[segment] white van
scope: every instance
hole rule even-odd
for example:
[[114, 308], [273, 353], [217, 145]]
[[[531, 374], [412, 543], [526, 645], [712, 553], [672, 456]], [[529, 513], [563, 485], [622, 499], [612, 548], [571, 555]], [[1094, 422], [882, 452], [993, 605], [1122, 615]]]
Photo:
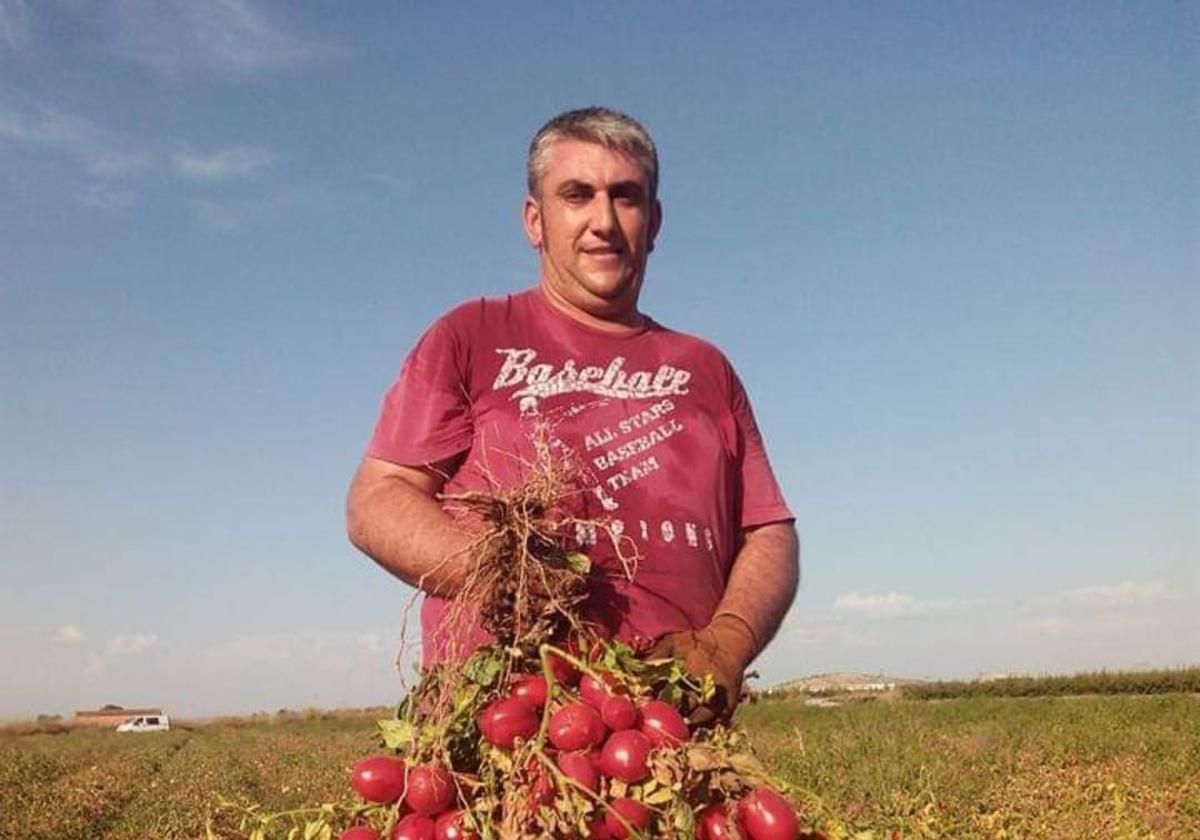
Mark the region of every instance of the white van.
[[143, 732], [166, 731], [170, 729], [169, 719], [168, 715], [148, 715], [134, 717], [124, 722], [117, 727], [117, 732]]

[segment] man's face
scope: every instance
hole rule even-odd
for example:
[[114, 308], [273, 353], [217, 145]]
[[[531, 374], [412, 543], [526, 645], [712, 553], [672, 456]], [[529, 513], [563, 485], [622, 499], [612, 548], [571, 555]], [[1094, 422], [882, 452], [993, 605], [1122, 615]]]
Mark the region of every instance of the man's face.
[[561, 301], [590, 315], [607, 320], [618, 320], [635, 312], [646, 261], [661, 222], [661, 208], [650, 198], [648, 176], [630, 156], [597, 144], [564, 139], [551, 145], [537, 195], [527, 197], [524, 209], [525, 228], [531, 243], [540, 250], [542, 280]]

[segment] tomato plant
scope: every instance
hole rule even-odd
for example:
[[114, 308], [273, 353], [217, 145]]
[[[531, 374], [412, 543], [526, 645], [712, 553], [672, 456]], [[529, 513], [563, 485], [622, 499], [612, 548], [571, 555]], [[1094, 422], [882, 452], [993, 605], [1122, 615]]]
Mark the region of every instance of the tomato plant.
[[506, 750], [512, 750], [518, 738], [528, 740], [537, 731], [540, 720], [533, 706], [518, 697], [511, 696], [496, 701], [483, 710], [480, 716], [479, 727], [483, 736], [489, 743]]
[[516, 674], [510, 685], [510, 696], [526, 703], [537, 710], [544, 707], [547, 700], [547, 682], [543, 676], [532, 674]]
[[560, 750], [569, 751], [588, 749], [599, 745], [604, 740], [605, 728], [599, 713], [592, 707], [581, 702], [572, 702], [563, 706], [552, 715], [549, 722], [548, 736], [552, 744]]
[[363, 759], [354, 765], [351, 774], [351, 785], [367, 801], [383, 804], [395, 802], [402, 796], [405, 786], [405, 762], [393, 756], [377, 755]]
[[738, 820], [747, 835], [753, 840], [795, 840], [798, 830], [798, 822], [794, 811], [790, 804], [776, 792], [766, 787], [757, 787], [750, 794], [739, 801], [737, 807]]
[[416, 812], [427, 816], [437, 814], [447, 809], [454, 802], [455, 790], [453, 779], [449, 771], [439, 765], [423, 765], [409, 769], [408, 784], [404, 797], [404, 803]]
[[559, 754], [557, 758], [557, 764], [563, 774], [594, 793], [599, 791], [600, 777], [592, 757], [591, 753], [564, 752]]
[[636, 783], [646, 778], [649, 774], [648, 760], [652, 747], [650, 740], [638, 730], [625, 730], [612, 734], [606, 741], [602, 750], [599, 764], [602, 774], [630, 783]]
[[637, 725], [639, 717], [638, 710], [631, 699], [623, 695], [612, 695], [605, 698], [600, 706], [601, 716], [606, 727], [611, 731], [616, 732], [633, 728]]
[[464, 812], [459, 810], [445, 812], [437, 817], [434, 825], [433, 840], [478, 840], [478, 836], [475, 832], [465, 825]]
[[648, 807], [632, 798], [620, 797], [613, 800], [610, 804], [610, 811], [605, 815], [604, 824], [610, 837], [622, 840], [630, 836], [629, 830], [620, 818], [622, 818], [638, 831], [643, 831], [650, 826], [652, 813]]
[[416, 813], [412, 813], [400, 819], [393, 829], [389, 840], [434, 840], [434, 821], [427, 815]]
[[662, 701], [651, 700], [641, 706], [641, 731], [656, 745], [679, 743], [689, 740], [688, 726], [676, 708]]
[[338, 835], [338, 840], [382, 840], [379, 832], [372, 828], [365, 826], [355, 826], [344, 831]]

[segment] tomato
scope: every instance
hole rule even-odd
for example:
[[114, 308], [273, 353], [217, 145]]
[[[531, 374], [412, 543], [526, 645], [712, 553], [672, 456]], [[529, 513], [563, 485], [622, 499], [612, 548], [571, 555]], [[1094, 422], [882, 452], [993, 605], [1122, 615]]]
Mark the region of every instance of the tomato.
[[641, 730], [656, 746], [675, 744], [689, 740], [689, 733], [687, 725], [678, 711], [671, 705], [661, 701], [651, 700], [641, 706]]
[[385, 804], [395, 802], [403, 794], [405, 783], [405, 763], [398, 758], [388, 755], [378, 755], [363, 759], [353, 766], [350, 783], [363, 799], [374, 803]]
[[605, 698], [600, 707], [602, 720], [608, 729], [614, 732], [635, 728], [638, 721], [638, 712], [631, 699], [622, 695], [612, 695]]
[[798, 830], [798, 824], [793, 808], [781, 795], [767, 787], [757, 787], [747, 796], [738, 802], [737, 813], [740, 824], [751, 840], [795, 840]]
[[[632, 799], [622, 797], [613, 800], [610, 804], [611, 809], [619, 814], [630, 824], [640, 832], [649, 827], [653, 813], [645, 805]], [[609, 836], [622, 840], [629, 836], [629, 831], [616, 815], [610, 811], [605, 814], [604, 823], [609, 832]]]
[[537, 758], [531, 758], [527, 766], [527, 772], [531, 779], [529, 802], [533, 805], [551, 805], [555, 798], [555, 787], [553, 779], [550, 774]]
[[725, 804], [720, 803], [710, 805], [702, 810], [698, 815], [695, 835], [698, 840], [729, 840], [735, 836], [729, 820], [729, 812]]
[[408, 776], [408, 785], [403, 802], [415, 811], [426, 816], [437, 814], [449, 808], [454, 801], [456, 792], [452, 776], [444, 766], [431, 764], [410, 768]]
[[588, 840], [610, 840], [613, 836], [606, 823], [603, 817], [595, 817], [587, 824], [588, 832], [587, 836]]
[[580, 702], [573, 702], [565, 705], [552, 715], [549, 722], [548, 735], [554, 746], [564, 751], [575, 751], [595, 747], [603, 741], [605, 733], [604, 725], [599, 713], [592, 707]]
[[441, 814], [435, 821], [433, 836], [433, 840], [478, 840], [478, 835], [465, 824], [464, 811], [456, 810]]
[[510, 686], [510, 696], [521, 700], [536, 709], [544, 708], [547, 698], [547, 683], [543, 676], [528, 674], [519, 674], [514, 676]]
[[528, 740], [536, 733], [540, 724], [540, 719], [534, 707], [519, 698], [509, 697], [492, 702], [480, 715], [479, 722], [480, 730], [486, 740], [496, 746], [506, 750], [512, 749], [517, 738]]
[[580, 696], [583, 701], [599, 711], [605, 699], [616, 693], [620, 686], [619, 681], [608, 672], [600, 672], [600, 677], [595, 676], [591, 673], [585, 673], [580, 677], [579, 688]]
[[612, 734], [605, 743], [600, 757], [600, 769], [603, 774], [630, 783], [635, 783], [644, 779], [649, 775], [648, 760], [652, 747], [650, 740], [638, 730], [625, 730]]
[[365, 826], [356, 826], [346, 830], [338, 836], [338, 840], [381, 840], [381, 836], [375, 829]]
[[594, 793], [599, 790], [599, 775], [590, 753], [563, 752], [558, 755], [557, 764], [563, 774]]
[[434, 821], [428, 816], [417, 813], [410, 813], [398, 822], [391, 833], [390, 840], [434, 840]]
[[565, 647], [568, 653], [591, 664], [600, 660], [604, 653], [604, 642], [611, 638], [611, 634], [607, 629], [597, 626], [593, 626], [586, 631], [572, 634], [567, 640]]
[[556, 654], [550, 653], [547, 658], [554, 680], [558, 683], [564, 686], [573, 686], [580, 680], [580, 672], [571, 664]]

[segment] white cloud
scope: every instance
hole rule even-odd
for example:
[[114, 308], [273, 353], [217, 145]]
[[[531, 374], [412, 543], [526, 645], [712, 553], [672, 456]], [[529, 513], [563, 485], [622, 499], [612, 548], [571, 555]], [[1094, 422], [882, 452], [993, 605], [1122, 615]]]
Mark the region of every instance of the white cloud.
[[27, 3], [22, 0], [0, 0], [0, 52], [7, 51], [14, 52], [22, 50], [29, 44], [31, 14]]
[[1016, 634], [1027, 636], [1063, 636], [1078, 630], [1075, 622], [1061, 616], [1048, 615], [1020, 620], [1015, 627]]
[[106, 643], [105, 652], [106, 656], [113, 657], [134, 655], [142, 653], [158, 646], [160, 641], [156, 634], [150, 633], [132, 633], [130, 634], [119, 634], [110, 638]]
[[838, 597], [833, 604], [834, 611], [853, 613], [874, 617], [892, 617], [913, 614], [921, 610], [912, 597], [905, 594], [894, 592], [879, 594], [851, 592]]
[[246, 146], [235, 146], [206, 155], [184, 152], [176, 152], [172, 157], [173, 166], [179, 175], [189, 180], [208, 181], [226, 180], [248, 175], [257, 170], [274, 165], [277, 161], [276, 156], [268, 150]]
[[81, 188], [76, 196], [79, 201], [86, 206], [107, 212], [129, 209], [137, 203], [137, 193], [132, 190], [114, 186], [108, 182], [100, 181], [95, 181]]
[[145, 64], [167, 76], [178, 76], [198, 73], [241, 76], [260, 71], [294, 66], [334, 51], [301, 38], [244, 0], [121, 0], [116, 7], [121, 52], [128, 57]]
[[87, 660], [82, 672], [84, 677], [96, 677], [106, 672], [106, 659], [93, 651], [88, 654]]
[[190, 202], [192, 208], [200, 222], [205, 226], [213, 230], [221, 232], [232, 232], [237, 230], [249, 219], [256, 215], [253, 206], [243, 203], [203, 198]]
[[378, 633], [367, 633], [359, 636], [357, 640], [358, 645], [369, 654], [380, 654], [384, 650], [382, 638]]
[[112, 178], [148, 166], [152, 161], [149, 155], [139, 150], [124, 148], [106, 131], [87, 119], [53, 108], [39, 106], [31, 113], [22, 113], [0, 106], [0, 140], [7, 140], [56, 150], [75, 160], [90, 175], [97, 178]]
[[303, 197], [294, 192], [277, 191], [261, 193], [253, 197], [231, 198], [201, 197], [188, 202], [201, 224], [213, 230], [225, 233], [236, 232], [248, 225], [266, 219], [303, 203]]
[[1163, 581], [1151, 581], [1140, 584], [1129, 579], [1116, 584], [1088, 586], [1049, 594], [1032, 598], [1022, 605], [1023, 611], [1032, 611], [1061, 608], [1098, 609], [1110, 609], [1151, 605], [1179, 599], [1182, 595], [1172, 591]]
[[56, 642], [72, 644], [84, 641], [86, 637], [76, 625], [71, 624], [59, 627], [54, 634], [52, 639]]

